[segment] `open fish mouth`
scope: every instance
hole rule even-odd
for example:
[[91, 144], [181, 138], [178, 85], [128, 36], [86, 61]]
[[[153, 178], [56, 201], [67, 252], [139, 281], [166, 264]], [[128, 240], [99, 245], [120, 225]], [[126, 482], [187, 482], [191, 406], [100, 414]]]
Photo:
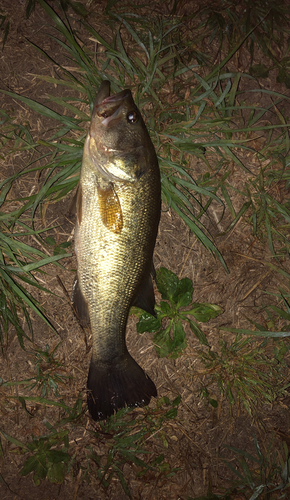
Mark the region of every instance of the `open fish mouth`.
[[124, 90], [114, 95], [110, 95], [110, 83], [107, 81], [103, 81], [101, 87], [96, 98], [94, 105], [94, 111], [100, 118], [102, 117], [105, 119], [101, 122], [104, 126], [108, 126], [111, 122], [119, 118], [121, 106], [123, 101], [130, 96], [131, 93], [130, 90]]
[[105, 104], [108, 103], [108, 104], [120, 101], [126, 98], [130, 95], [130, 91], [128, 90], [123, 90], [117, 94], [109, 96], [104, 99], [101, 104]]
[[[113, 141], [106, 141], [106, 133], [112, 133], [114, 137], [114, 129], [126, 118], [125, 115], [129, 102], [134, 107], [131, 91], [126, 89], [114, 95], [110, 95], [110, 81], [103, 81], [95, 100], [90, 128], [85, 144], [85, 152], [102, 176], [112, 181], [127, 182], [135, 182], [140, 177], [141, 173], [136, 171], [137, 167], [134, 159], [137, 155], [142, 156], [143, 150], [143, 145], [136, 147], [121, 149], [114, 147]], [[126, 162], [132, 162], [132, 171], [126, 167]], [[100, 161], [100, 156], [107, 159], [104, 161]]]

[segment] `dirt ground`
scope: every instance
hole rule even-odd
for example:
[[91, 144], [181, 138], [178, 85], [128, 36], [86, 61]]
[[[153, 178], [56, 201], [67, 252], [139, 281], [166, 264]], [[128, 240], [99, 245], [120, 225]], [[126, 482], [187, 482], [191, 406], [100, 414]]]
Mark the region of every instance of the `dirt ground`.
[[[174, 467], [180, 469], [172, 475], [161, 472], [147, 472], [144, 477], [137, 477], [135, 464], [126, 463], [123, 471], [134, 499], [147, 499], [156, 500], [192, 498], [207, 494], [210, 488], [219, 493], [229, 486], [226, 480], [232, 476], [220, 457], [232, 459], [232, 454], [225, 446], [233, 446], [254, 453], [254, 439], [256, 435], [262, 449], [266, 448], [273, 436], [275, 450], [280, 453], [282, 441], [290, 444], [289, 423], [289, 398], [279, 398], [271, 405], [258, 406], [256, 415], [252, 417], [240, 406], [230, 406], [227, 400], [221, 397], [216, 385], [209, 387], [210, 396], [218, 401], [217, 409], [207, 405], [200, 395], [205, 377], [204, 367], [197, 356], [201, 345], [188, 329], [187, 333], [188, 347], [179, 359], [157, 358], [151, 334], [136, 335], [136, 317], [130, 315], [127, 331], [127, 344], [132, 355], [155, 382], [159, 397], [166, 396], [172, 401], [180, 394], [181, 398], [177, 418], [166, 421], [156, 436], [149, 436], [146, 445], [153, 457], [163, 453], [170, 469]], [[33, 290], [33, 294], [45, 308], [47, 316], [57, 330], [58, 336], [37, 317], [32, 315], [35, 345], [44, 351], [47, 345], [52, 349], [60, 342], [56, 356], [63, 364], [64, 384], [59, 386], [60, 398], [71, 407], [81, 394], [83, 401], [83, 414], [77, 425], [70, 429], [70, 449], [74, 457], [74, 465], [62, 484], [54, 484], [45, 479], [36, 487], [31, 473], [24, 477], [19, 474], [24, 462], [24, 456], [19, 451], [19, 447], [2, 437], [3, 454], [0, 458], [0, 491], [2, 500], [23, 499], [119, 499], [128, 498], [118, 480], [114, 479], [106, 490], [101, 486], [94, 469], [86, 469], [86, 448], [106, 450], [106, 436], [98, 438], [91, 432], [98, 428], [86, 411], [86, 381], [91, 352], [91, 339], [89, 333], [85, 335], [74, 316], [61, 282], [70, 297], [76, 266], [75, 255], [62, 261], [62, 267], [48, 266], [45, 274], [39, 276], [39, 281], [56, 295]], [[215, 240], [228, 266], [229, 273], [204, 249], [177, 215], [170, 210], [163, 211], [154, 256], [155, 268], [166, 267], [181, 277], [189, 277], [194, 283], [194, 301], [217, 304], [223, 309], [223, 315], [201, 326], [212, 348], [218, 350], [220, 338], [231, 343], [235, 336], [221, 330], [222, 327], [251, 328], [248, 318], [266, 326], [264, 313], [258, 307], [272, 303], [273, 298], [264, 293], [287, 289], [287, 279], [267, 267], [266, 263], [273, 260], [266, 242], [257, 241], [250, 227], [242, 220], [230, 233]], [[56, 43], [49, 36], [51, 22], [39, 5], [29, 19], [25, 19], [25, 2], [17, 2], [18, 8], [15, 12], [15, 1], [1, 0], [1, 11], [10, 14], [11, 24], [8, 38], [0, 57], [1, 88], [41, 101], [47, 92], [57, 94], [60, 90], [36, 78], [38, 74], [53, 75], [53, 64], [49, 65], [46, 58], [30, 44], [29, 39], [51, 54], [60, 63], [65, 57]], [[24, 443], [31, 441], [32, 436], [39, 437], [49, 433], [48, 422], [52, 425], [64, 417], [61, 408], [30, 402], [26, 402], [26, 410], [14, 396], [29, 395], [24, 386], [0, 388], [1, 431]], [[27, 351], [21, 350], [15, 332], [11, 329], [4, 356], [0, 358], [0, 376], [5, 381], [26, 380], [35, 375], [34, 359], [26, 342]], [[46, 207], [45, 216], [36, 221], [39, 227], [55, 227], [48, 232], [57, 242], [73, 241], [74, 221], [67, 216], [71, 195], [66, 199]], [[54, 124], [36, 115], [27, 107], [6, 96], [0, 95], [1, 107], [6, 110], [14, 109], [16, 120], [30, 123], [32, 136], [43, 137]], [[38, 173], [21, 177], [9, 194], [9, 200], [27, 196], [38, 189], [43, 180]], [[224, 231], [231, 219], [227, 211], [220, 222], [219, 207], [213, 204], [203, 222], [214, 237]], [[29, 155], [24, 153], [1, 160], [0, 180], [25, 168]], [[286, 92], [285, 86], [275, 82], [275, 73], [263, 82], [267, 87], [280, 92]], [[233, 168], [231, 183], [235, 179], [237, 189], [245, 183], [247, 175]], [[96, 18], [103, 13], [104, 6], [101, 2], [92, 6], [96, 28], [100, 28], [101, 21]], [[197, 178], [204, 166], [197, 161], [191, 165], [193, 178]], [[248, 163], [252, 171], [259, 173], [260, 165], [256, 158], [249, 157]], [[236, 492], [230, 498], [242, 500], [246, 497]], [[285, 271], [290, 272], [289, 261], [281, 264]], [[14, 209], [20, 201], [10, 201], [10, 209]], [[142, 416], [143, 409], [136, 409], [134, 415]], [[156, 401], [151, 401], [150, 408], [156, 408]], [[34, 396], [39, 395], [35, 388], [30, 394]]]

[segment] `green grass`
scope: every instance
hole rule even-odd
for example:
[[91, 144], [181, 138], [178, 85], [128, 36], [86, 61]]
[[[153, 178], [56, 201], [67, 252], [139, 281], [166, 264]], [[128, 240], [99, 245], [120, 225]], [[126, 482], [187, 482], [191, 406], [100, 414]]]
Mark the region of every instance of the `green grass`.
[[250, 415], [256, 416], [258, 411], [262, 411], [263, 405], [273, 404], [278, 398], [287, 396], [289, 387], [287, 381], [288, 365], [286, 357], [290, 349], [289, 336], [290, 317], [289, 294], [284, 291], [279, 294], [271, 294], [277, 297], [283, 308], [273, 304], [261, 307], [259, 312], [264, 321], [263, 325], [248, 319], [253, 326], [254, 330], [222, 327], [220, 330], [235, 333], [234, 341], [226, 341], [219, 337], [219, 350], [200, 350], [199, 356], [204, 368], [201, 373], [203, 380], [200, 395], [212, 406], [217, 408], [220, 397], [224, 398], [232, 405], [242, 405]]
[[33, 272], [39, 270], [44, 266], [56, 262], [64, 256], [63, 253], [55, 255], [49, 256], [32, 246], [22, 241], [31, 235], [38, 236], [39, 232], [33, 230], [23, 222], [19, 221], [11, 227], [11, 214], [8, 214], [0, 212], [0, 319], [0, 344], [3, 349], [8, 344], [8, 337], [9, 325], [12, 324], [15, 328], [21, 347], [24, 347], [24, 338], [32, 340], [25, 332], [21, 324], [19, 315], [20, 311], [24, 317], [30, 334], [32, 335], [32, 328], [28, 310], [29, 307], [40, 316], [51, 328], [52, 326], [46, 317], [40, 304], [36, 301], [28, 290], [26, 285], [30, 285], [46, 292], [52, 293], [41, 285], [39, 283]]
[[[273, 0], [268, 1], [256, 0], [250, 3], [246, 1], [237, 3], [231, 0], [227, 0], [219, 5], [201, 7], [198, 14], [194, 16], [199, 22], [196, 27], [199, 32], [199, 41], [214, 46], [214, 51], [215, 58], [221, 57], [223, 51], [228, 51], [239, 42], [245, 35], [247, 38], [242, 49], [247, 52], [248, 66], [249, 71], [253, 76], [262, 78], [268, 76], [270, 69], [278, 68], [277, 82], [284, 82], [289, 89], [290, 85], [289, 49], [288, 44], [290, 15], [287, 3], [282, 1], [278, 4]], [[254, 60], [260, 58], [259, 52], [263, 54], [264, 63], [253, 64]], [[214, 45], [214, 41], [219, 43], [218, 52]], [[243, 54], [236, 54], [242, 58]]]
[[[44, 146], [52, 152], [45, 152], [47, 177], [39, 193], [27, 201], [26, 209], [32, 208], [32, 217], [38, 206], [47, 199], [54, 201], [61, 199], [76, 186], [81, 162], [86, 123], [90, 120], [90, 112], [80, 110], [80, 103], [92, 106], [96, 92], [101, 81], [106, 78], [111, 81], [112, 91], [117, 92], [126, 86], [135, 90], [135, 101], [144, 114], [159, 157], [162, 177], [162, 198], [166, 205], [176, 211], [206, 248], [212, 252], [225, 266], [223, 258], [207, 232], [200, 219], [213, 200], [230, 211], [233, 219], [229, 227], [230, 230], [245, 213], [252, 212], [251, 218], [255, 234], [260, 234], [266, 226], [270, 248], [275, 254], [274, 239], [281, 240], [281, 226], [289, 217], [289, 209], [276, 202], [268, 193], [265, 200], [265, 183], [257, 185], [255, 178], [249, 179], [245, 192], [249, 199], [237, 213], [231, 201], [232, 186], [226, 182], [231, 164], [249, 172], [248, 167], [240, 157], [239, 150], [254, 152], [247, 134], [254, 133], [268, 135], [266, 148], [257, 153], [259, 158], [273, 162], [260, 174], [269, 177], [274, 161], [287, 164], [287, 154], [289, 143], [287, 120], [276, 106], [288, 97], [265, 90], [270, 103], [266, 108], [254, 108], [247, 104], [246, 95], [238, 90], [242, 78], [251, 78], [250, 75], [228, 72], [225, 66], [248, 38], [244, 33], [226, 57], [210, 72], [198, 63], [199, 57], [194, 62], [188, 46], [180, 37], [181, 24], [172, 17], [152, 21], [149, 27], [147, 19], [128, 13], [120, 16], [111, 12], [106, 21], [112, 30], [112, 40], [106, 39], [84, 20], [83, 27], [96, 44], [103, 46], [104, 50], [98, 57], [98, 66], [95, 65], [93, 47], [79, 43], [80, 34], [71, 29], [65, 14], [63, 21], [45, 1], [38, 0], [54, 22], [55, 36], [51, 35], [67, 55], [74, 70], [69, 70], [59, 65], [49, 54], [44, 54], [59, 67], [58, 78], [41, 76], [47, 81], [58, 86], [61, 91], [70, 91], [70, 97], [48, 96], [49, 101], [55, 102], [61, 111], [55, 112], [44, 104], [6, 91], [7, 95], [18, 99], [43, 116], [55, 120], [57, 132], [44, 140], [40, 138], [22, 146], [27, 150], [41, 151], [40, 146]], [[195, 157], [204, 162], [206, 173], [196, 183], [192, 177], [189, 166]], [[268, 124], [269, 113], [276, 117], [276, 123]], [[279, 219], [277, 227], [271, 225], [277, 213]], [[224, 173], [222, 179], [217, 178], [220, 171]], [[254, 184], [255, 194], [248, 188]], [[168, 104], [169, 91], [173, 102]], [[258, 88], [251, 91], [261, 94]], [[43, 54], [43, 49], [36, 47]]]

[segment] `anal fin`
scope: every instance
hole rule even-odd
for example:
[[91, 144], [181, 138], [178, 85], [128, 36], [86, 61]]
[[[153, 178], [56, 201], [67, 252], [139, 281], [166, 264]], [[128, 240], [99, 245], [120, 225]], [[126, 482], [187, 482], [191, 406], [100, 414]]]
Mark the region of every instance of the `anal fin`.
[[134, 300], [132, 306], [135, 306], [142, 309], [155, 317], [156, 317], [156, 313], [154, 309], [155, 303], [155, 299], [153, 285], [151, 275], [149, 273], [146, 279], [143, 283], [142, 287], [139, 293], [135, 299]]
[[71, 300], [74, 310], [75, 314], [81, 325], [85, 328], [89, 328], [90, 326], [90, 320], [88, 306], [87, 302], [84, 297], [82, 293], [80, 288], [79, 283], [77, 276], [76, 277], [73, 284], [73, 288]]

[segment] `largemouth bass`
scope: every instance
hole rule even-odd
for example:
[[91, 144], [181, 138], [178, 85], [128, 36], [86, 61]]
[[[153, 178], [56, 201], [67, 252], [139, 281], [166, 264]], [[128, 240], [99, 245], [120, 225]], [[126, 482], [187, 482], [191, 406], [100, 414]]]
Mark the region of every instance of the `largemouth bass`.
[[77, 279], [74, 285], [73, 297], [74, 307], [83, 324], [90, 323], [93, 340], [93, 348], [87, 383], [88, 395], [88, 408], [94, 420], [105, 419], [123, 406], [142, 406], [148, 404], [152, 396], [157, 396], [156, 386], [131, 356], [126, 348], [125, 333], [130, 306], [137, 305], [154, 315], [155, 301], [151, 277], [153, 252], [155, 244], [160, 216], [161, 201], [160, 174], [157, 157], [147, 129], [129, 90], [110, 96], [110, 83], [104, 80], [96, 97], [89, 132], [85, 142], [79, 187], [76, 200], [77, 218], [75, 237], [75, 246], [78, 264]]

